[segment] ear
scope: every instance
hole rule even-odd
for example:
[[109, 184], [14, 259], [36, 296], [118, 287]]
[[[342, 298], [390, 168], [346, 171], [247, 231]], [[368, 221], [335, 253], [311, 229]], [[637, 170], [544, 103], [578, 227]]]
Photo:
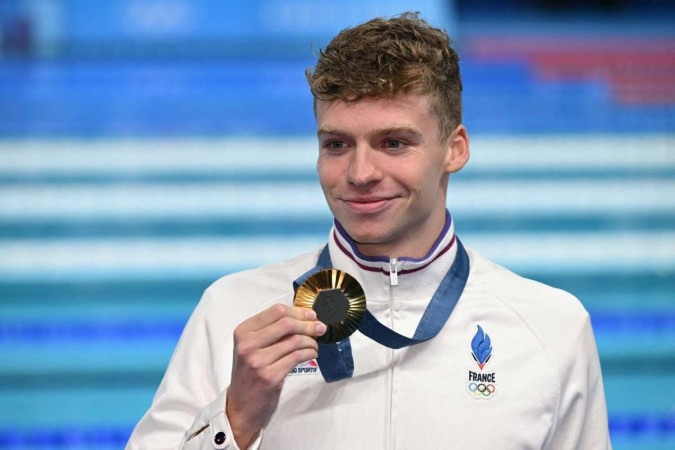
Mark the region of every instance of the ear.
[[453, 132], [448, 139], [447, 144], [447, 151], [445, 164], [446, 172], [449, 173], [453, 173], [457, 172], [463, 168], [470, 158], [469, 141], [467, 130], [463, 125], [459, 125]]

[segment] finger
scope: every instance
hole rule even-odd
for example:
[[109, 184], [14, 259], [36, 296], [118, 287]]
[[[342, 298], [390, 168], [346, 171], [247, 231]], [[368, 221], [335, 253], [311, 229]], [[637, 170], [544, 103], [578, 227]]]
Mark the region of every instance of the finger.
[[326, 325], [319, 321], [304, 321], [289, 317], [282, 317], [279, 320], [268, 326], [255, 332], [255, 336], [248, 336], [256, 341], [257, 348], [265, 348], [278, 342], [287, 336], [296, 335], [308, 336], [313, 338], [324, 334], [326, 330]]
[[269, 366], [268, 370], [276, 375], [273, 376], [279, 383], [282, 382], [291, 370], [298, 365], [304, 362], [314, 359], [318, 357], [318, 351], [310, 348], [301, 348], [289, 353]]
[[241, 323], [240, 328], [245, 331], [256, 331], [264, 328], [270, 325], [284, 317], [291, 317], [300, 320], [306, 320], [311, 321], [316, 320], [316, 313], [312, 309], [306, 308], [302, 308], [281, 304], [276, 304], [253, 316]]
[[277, 361], [298, 350], [306, 349], [310, 349], [318, 353], [318, 343], [316, 339], [312, 337], [297, 334], [293, 335], [287, 336], [276, 343], [264, 349], [263, 352], [271, 356], [269, 364], [273, 364]]
[[[286, 358], [291, 354], [299, 350], [311, 350], [313, 355], [307, 359], [315, 358], [318, 354], [318, 343], [314, 338], [297, 334], [287, 336], [266, 348], [262, 349], [249, 359], [249, 363], [253, 369], [260, 369], [274, 366], [277, 362]], [[306, 360], [295, 363], [298, 364]], [[293, 365], [289, 370], [293, 368]]]

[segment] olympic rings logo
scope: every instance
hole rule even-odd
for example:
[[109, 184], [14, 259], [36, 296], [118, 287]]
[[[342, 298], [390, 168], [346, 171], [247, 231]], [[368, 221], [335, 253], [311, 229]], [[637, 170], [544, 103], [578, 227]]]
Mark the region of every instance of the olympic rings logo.
[[468, 386], [469, 391], [476, 397], [489, 397], [496, 393], [496, 388], [494, 384], [487, 384], [471, 382]]

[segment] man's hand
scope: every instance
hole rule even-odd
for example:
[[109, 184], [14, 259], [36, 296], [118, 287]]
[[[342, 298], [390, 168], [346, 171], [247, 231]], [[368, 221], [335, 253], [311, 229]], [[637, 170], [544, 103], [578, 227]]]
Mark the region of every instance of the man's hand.
[[316, 320], [316, 313], [310, 309], [276, 304], [241, 323], [234, 331], [234, 352], [231, 384], [228, 389], [226, 411], [236, 441], [241, 449], [247, 448], [263, 427], [267, 425], [277, 406], [285, 377], [297, 364], [318, 357], [318, 345], [315, 337], [325, 334], [326, 325]]

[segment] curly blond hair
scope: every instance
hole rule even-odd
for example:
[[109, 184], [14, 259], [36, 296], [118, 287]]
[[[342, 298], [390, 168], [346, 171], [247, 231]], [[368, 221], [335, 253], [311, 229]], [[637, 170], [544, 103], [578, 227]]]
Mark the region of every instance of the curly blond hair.
[[416, 13], [407, 12], [390, 19], [377, 18], [340, 32], [320, 53], [314, 70], [307, 69], [306, 76], [315, 100], [355, 102], [365, 97], [393, 97], [400, 93], [428, 94], [431, 98], [430, 111], [438, 117], [440, 139], [446, 139], [462, 120], [462, 87], [458, 54], [452, 49], [450, 39], [444, 30], [433, 27]]

